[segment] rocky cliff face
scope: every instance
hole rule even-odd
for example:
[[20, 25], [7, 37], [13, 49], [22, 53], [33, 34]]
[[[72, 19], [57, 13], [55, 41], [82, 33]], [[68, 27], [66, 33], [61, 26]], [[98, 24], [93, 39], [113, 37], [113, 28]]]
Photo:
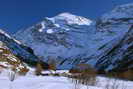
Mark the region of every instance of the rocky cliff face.
[[116, 46], [115, 44], [114, 47], [111, 49], [106, 51], [106, 53], [99, 58], [96, 64], [96, 67], [99, 69], [104, 69], [112, 71], [117, 71], [115, 72], [121, 71], [125, 71], [129, 69], [132, 69], [133, 67], [133, 26], [132, 24], [128, 31]]
[[86, 63], [90, 64], [98, 69], [103, 69], [109, 71], [109, 70], [120, 69], [118, 68], [123, 69], [124, 66], [126, 69], [132, 66], [132, 62], [130, 65], [127, 64], [131, 62], [127, 61], [129, 60], [132, 61], [132, 43], [133, 43], [132, 39], [132, 35], [133, 13], [133, 4], [129, 4], [125, 5], [122, 5], [117, 7], [109, 13], [105, 14], [100, 18], [96, 21], [92, 21], [83, 17], [73, 15], [69, 13], [64, 13], [59, 15], [52, 18], [46, 18], [41, 22], [25, 30], [22, 30], [15, 34], [15, 37], [19, 40], [33, 49], [36, 55], [43, 57], [44, 61], [47, 61], [48, 59], [52, 59], [56, 60], [58, 64], [58, 68], [65, 69], [71, 68], [73, 66], [80, 63]]

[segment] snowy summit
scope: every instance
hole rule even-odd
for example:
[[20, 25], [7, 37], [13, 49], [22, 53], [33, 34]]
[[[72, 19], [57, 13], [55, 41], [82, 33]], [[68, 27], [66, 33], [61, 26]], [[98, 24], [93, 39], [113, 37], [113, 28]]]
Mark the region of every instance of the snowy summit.
[[[15, 38], [19, 40], [33, 49], [36, 55], [39, 56], [43, 57], [44, 61], [46, 61], [50, 59], [50, 58], [54, 58], [58, 63], [58, 68], [61, 69], [69, 69], [76, 65], [77, 64], [82, 63], [86, 63], [91, 65], [99, 70], [104, 68], [104, 70], [109, 71], [114, 70], [119, 71], [119, 70], [123, 71], [123, 68], [126, 70], [131, 66], [132, 66], [131, 61], [133, 61], [132, 58], [132, 50], [128, 50], [133, 47], [132, 46], [132, 33], [133, 25], [132, 27], [133, 21], [133, 4], [126, 4], [128, 5], [124, 5], [118, 6], [111, 11], [105, 14], [95, 21], [92, 21], [86, 18], [68, 13], [62, 13], [54, 17], [50, 18], [44, 18], [44, 20], [28, 29], [21, 31], [20, 31], [15, 34]], [[123, 62], [128, 59], [131, 59], [129, 63]], [[37, 31], [40, 30], [40, 32]], [[119, 64], [117, 63], [120, 62]]]

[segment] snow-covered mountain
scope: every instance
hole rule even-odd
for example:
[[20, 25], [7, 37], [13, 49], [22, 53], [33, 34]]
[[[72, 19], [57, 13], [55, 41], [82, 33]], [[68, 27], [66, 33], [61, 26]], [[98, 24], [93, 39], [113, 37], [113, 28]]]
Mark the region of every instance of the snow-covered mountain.
[[[35, 55], [34, 54], [33, 50], [30, 48], [22, 44], [20, 44], [22, 43], [12, 37], [2, 30], [0, 30], [0, 40], [1, 46], [0, 47], [1, 51], [2, 51], [1, 54], [1, 56], [3, 51], [2, 50], [4, 50], [5, 47], [6, 49], [5, 48], [6, 51], [5, 52], [9, 51], [8, 54], [10, 55], [5, 54], [7, 53], [3, 54], [6, 55], [6, 59], [7, 61], [9, 60], [13, 60], [11, 59], [17, 60], [17, 62], [18, 64], [20, 60], [21, 61], [28, 63], [30, 65], [35, 65], [38, 61], [38, 57]], [[0, 62], [2, 59], [3, 58], [0, 58]], [[3, 57], [2, 55], [1, 57]], [[45, 62], [44, 64], [46, 64]], [[8, 60], [7, 59], [8, 57]]]
[[[133, 4], [129, 4], [125, 5], [122, 5], [117, 7], [110, 12], [104, 15], [96, 21], [92, 21], [86, 18], [78, 16], [73, 15], [69, 13], [63, 13], [56, 16], [52, 18], [46, 18], [41, 22], [25, 30], [22, 30], [16, 33], [15, 36], [16, 38], [33, 49], [36, 55], [40, 57], [43, 57], [46, 62], [49, 59], [53, 59], [57, 60], [58, 64], [58, 68], [70, 68], [75, 65], [79, 63], [86, 63], [90, 64], [98, 69], [102, 69], [111, 70], [115, 68], [115, 69], [126, 64], [124, 61], [127, 61], [128, 57], [129, 57], [131, 61], [133, 60], [132, 53], [133, 55], [132, 46], [133, 40], [131, 32], [132, 32], [133, 16]], [[126, 68], [130, 67], [127, 64]], [[131, 48], [131, 50], [127, 49]], [[130, 41], [127, 40], [130, 39]], [[125, 51], [120, 51], [123, 50]], [[118, 62], [121, 61], [120, 63]]]
[[[87, 34], [95, 33], [95, 31], [88, 29], [90, 24], [91, 24], [91, 21], [83, 17], [73, 15], [69, 13], [61, 13], [63, 14], [59, 14], [59, 15], [52, 18], [44, 18], [44, 20], [34, 26], [33, 26], [26, 30], [20, 31], [16, 34], [16, 38], [26, 44], [33, 49], [34, 49], [35, 54], [42, 57], [46, 60], [50, 58], [59, 59], [58, 62], [60, 63], [64, 60], [69, 58], [74, 59], [78, 57], [82, 57], [82, 55], [87, 55], [87, 51], [89, 50], [89, 46], [88, 39], [91, 37]], [[67, 67], [69, 66], [64, 66]]]

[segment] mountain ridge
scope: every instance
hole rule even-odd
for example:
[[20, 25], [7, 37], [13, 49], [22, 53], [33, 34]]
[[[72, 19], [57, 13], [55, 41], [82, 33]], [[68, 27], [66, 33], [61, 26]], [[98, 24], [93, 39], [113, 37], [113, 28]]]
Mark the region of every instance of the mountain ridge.
[[[0, 31], [0, 40], [3, 44], [7, 45], [6, 46], [9, 50], [11, 54], [15, 56], [15, 57], [19, 59], [19, 61], [22, 61], [26, 63], [31, 66], [36, 66], [37, 62], [40, 60], [41, 61], [34, 53], [34, 52], [31, 48], [26, 46], [26, 45], [23, 44], [19, 41], [15, 39], [6, 33], [5, 31], [1, 30]], [[42, 64], [47, 66], [45, 67], [48, 67], [48, 64], [42, 61]]]
[[[19, 40], [33, 49], [36, 55], [39, 56], [43, 57], [45, 61], [48, 61], [48, 59], [54, 59], [58, 62], [58, 66], [56, 67], [63, 69], [67, 69], [71, 68], [77, 64], [82, 63], [87, 63], [98, 69], [103, 69], [107, 71], [113, 70], [116, 67], [114, 63], [116, 62], [117, 56], [120, 54], [116, 54], [112, 56], [110, 55], [114, 54], [115, 50], [119, 51], [120, 49], [121, 48], [115, 46], [120, 46], [121, 41], [123, 41], [124, 37], [127, 38], [125, 35], [129, 34], [128, 32], [133, 23], [133, 18], [132, 20], [133, 14], [132, 12], [133, 8], [133, 4], [129, 4], [125, 5], [122, 5], [117, 7], [110, 12], [107, 13], [102, 16], [97, 20], [95, 21], [85, 20], [83, 20], [83, 23], [79, 22], [76, 20], [77, 21], [75, 24], [75, 17], [79, 17], [75, 15], [70, 16], [72, 15], [70, 13], [60, 14], [52, 18], [46, 18], [41, 22], [25, 30], [19, 32], [15, 34], [15, 38]], [[73, 19], [74, 17], [74, 22], [71, 22], [70, 18]], [[122, 55], [120, 60], [125, 60]], [[132, 41], [132, 35], [130, 35], [130, 37]], [[125, 65], [124, 63], [120, 65]], [[113, 60], [109, 59], [112, 58]], [[98, 66], [99, 68], [96, 67]]]

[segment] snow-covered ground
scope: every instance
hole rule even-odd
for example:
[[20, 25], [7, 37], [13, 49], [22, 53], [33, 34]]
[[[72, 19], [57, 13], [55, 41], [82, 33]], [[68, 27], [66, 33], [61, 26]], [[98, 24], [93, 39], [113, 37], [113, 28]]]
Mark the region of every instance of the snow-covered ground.
[[[129, 81], [124, 81], [120, 80], [110, 79], [102, 77], [97, 77], [97, 82], [95, 86], [88, 86], [88, 87], [84, 85], [77, 85], [77, 86], [73, 83], [68, 78], [64, 77], [46, 76], [37, 76], [33, 75], [33, 73], [31, 72], [27, 74], [28, 75], [21, 77], [23, 76], [17, 76], [13, 82], [10, 81], [8, 77], [8, 73], [7, 72], [5, 73], [0, 74], [0, 89], [74, 89], [76, 88], [74, 87], [79, 87], [75, 89], [77, 89], [133, 89], [133, 82]], [[106, 88], [109, 86], [110, 86], [110, 88]], [[113, 84], [113, 88], [112, 86]]]

